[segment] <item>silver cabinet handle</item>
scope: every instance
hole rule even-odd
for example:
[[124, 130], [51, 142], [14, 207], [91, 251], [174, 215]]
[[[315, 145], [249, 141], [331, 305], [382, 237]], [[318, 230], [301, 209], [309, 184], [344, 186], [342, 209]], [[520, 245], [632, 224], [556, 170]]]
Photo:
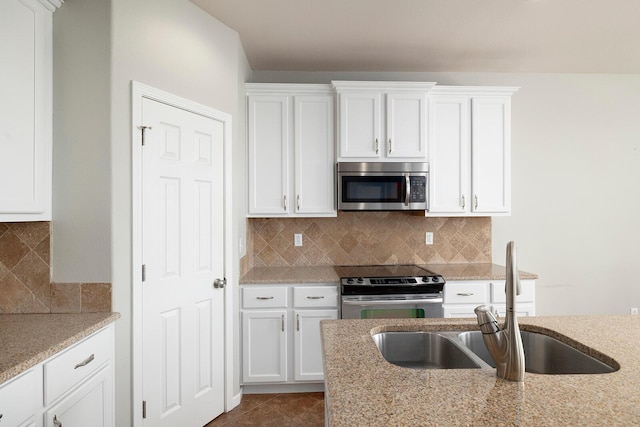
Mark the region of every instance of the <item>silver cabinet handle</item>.
[[316, 300], [320, 299], [324, 299], [326, 297], [322, 296], [307, 296], [307, 299]]
[[467, 292], [469, 293], [457, 293], [458, 296], [472, 296], [475, 294], [473, 293]]
[[376, 154], [379, 154], [379, 141], [377, 137], [375, 140], [375, 150]]
[[296, 330], [299, 331], [300, 331], [300, 316], [298, 313], [297, 315], [296, 324], [297, 322]]
[[474, 209], [477, 209], [478, 207], [478, 197], [476, 194], [474, 197], [475, 198], [475, 202], [474, 205], [475, 203]]
[[388, 153], [391, 154], [392, 152], [392, 140], [393, 139], [389, 138], [388, 143]]
[[75, 365], [74, 369], [75, 369], [86, 366], [87, 365], [92, 362], [95, 358], [94, 354], [91, 354], [88, 358], [81, 362]]
[[462, 195], [462, 206], [460, 206], [464, 209], [466, 205], [465, 197], [466, 196]]
[[284, 194], [283, 199], [284, 211], [287, 211], [287, 196], [285, 195]]
[[298, 193], [297, 198], [297, 209], [299, 212], [300, 208], [300, 196]]
[[284, 313], [281, 317], [281, 329], [283, 333], [285, 330], [285, 318]]
[[54, 426], [57, 427], [63, 427], [63, 424], [58, 420], [56, 415], [54, 415], [53, 422]]
[[213, 284], [214, 288], [219, 289], [225, 288], [226, 284], [226, 278], [220, 279], [221, 278], [216, 278]]
[[272, 296], [268, 296], [270, 297], [256, 297], [256, 299], [261, 300], [271, 300], [275, 298]]

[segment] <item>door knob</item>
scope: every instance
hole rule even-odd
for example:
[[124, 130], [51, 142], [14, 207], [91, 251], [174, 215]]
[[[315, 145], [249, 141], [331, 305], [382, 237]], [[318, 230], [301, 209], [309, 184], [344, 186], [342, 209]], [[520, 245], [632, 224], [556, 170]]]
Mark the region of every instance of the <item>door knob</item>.
[[226, 279], [223, 278], [223, 279], [216, 278], [213, 284], [214, 288], [224, 288], [226, 285]]

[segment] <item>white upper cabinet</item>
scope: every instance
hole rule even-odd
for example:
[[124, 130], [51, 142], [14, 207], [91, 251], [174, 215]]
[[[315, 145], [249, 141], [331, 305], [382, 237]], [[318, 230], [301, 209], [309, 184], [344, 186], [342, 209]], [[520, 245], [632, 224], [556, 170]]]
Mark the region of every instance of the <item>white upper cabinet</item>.
[[336, 216], [335, 200], [334, 119], [334, 95], [329, 85], [261, 84], [247, 84], [248, 103], [249, 217], [263, 217], [302, 216], [311, 217]]
[[0, 222], [21, 221], [51, 220], [52, 111], [52, 13], [62, 2], [54, 0], [1, 0], [0, 5], [0, 56], [2, 63], [0, 67], [0, 184]]
[[430, 169], [429, 182], [430, 204], [428, 216], [497, 216], [510, 214], [511, 173], [510, 98], [519, 88], [503, 87], [438, 87], [429, 93], [429, 155]]
[[436, 83], [390, 82], [367, 82], [333, 81], [338, 97], [338, 132], [339, 144], [338, 161], [410, 161], [414, 160], [425, 161], [427, 157], [427, 93]]

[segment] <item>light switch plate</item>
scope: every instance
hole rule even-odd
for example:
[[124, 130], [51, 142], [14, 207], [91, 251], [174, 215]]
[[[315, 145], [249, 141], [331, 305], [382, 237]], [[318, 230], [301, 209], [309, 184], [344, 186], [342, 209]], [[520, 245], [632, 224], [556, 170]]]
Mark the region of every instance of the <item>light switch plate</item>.
[[302, 246], [302, 234], [294, 234], [294, 246]]

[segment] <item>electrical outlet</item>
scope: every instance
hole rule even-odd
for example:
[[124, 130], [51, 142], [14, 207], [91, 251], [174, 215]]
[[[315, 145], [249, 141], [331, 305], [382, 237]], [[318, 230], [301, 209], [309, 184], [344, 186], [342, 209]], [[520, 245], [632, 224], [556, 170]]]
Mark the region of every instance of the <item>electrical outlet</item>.
[[425, 235], [425, 244], [428, 245], [433, 245], [434, 241], [433, 236], [433, 232], [426, 232]]
[[302, 234], [294, 234], [294, 246], [303, 246], [302, 241]]
[[634, 315], [638, 315], [638, 308], [636, 307], [634, 307], [630, 309], [631, 314]]

